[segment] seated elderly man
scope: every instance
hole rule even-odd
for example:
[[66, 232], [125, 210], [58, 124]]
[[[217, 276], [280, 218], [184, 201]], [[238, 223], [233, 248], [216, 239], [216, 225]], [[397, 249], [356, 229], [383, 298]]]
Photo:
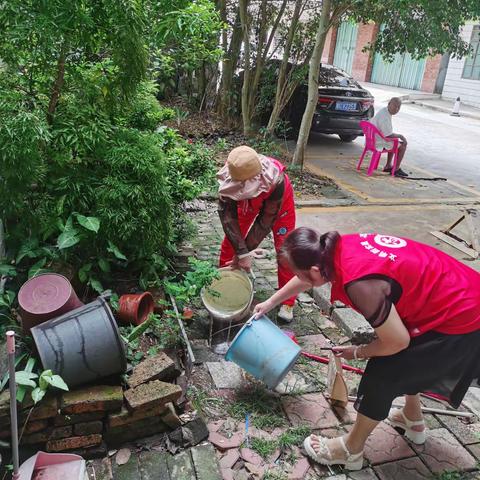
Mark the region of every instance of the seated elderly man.
[[[403, 135], [394, 133], [392, 125], [392, 116], [397, 114], [399, 112], [401, 105], [401, 99], [397, 97], [394, 97], [390, 99], [387, 107], [381, 108], [370, 121], [386, 138], [397, 138], [400, 140], [398, 150], [398, 159], [396, 167], [395, 176], [404, 177], [408, 177], [408, 174], [401, 169], [400, 166], [406, 150], [407, 145], [407, 141]], [[392, 148], [392, 142], [377, 137], [376, 146], [378, 150], [388, 149]], [[387, 163], [382, 171], [386, 172], [391, 172], [392, 169], [393, 153], [389, 152]]]

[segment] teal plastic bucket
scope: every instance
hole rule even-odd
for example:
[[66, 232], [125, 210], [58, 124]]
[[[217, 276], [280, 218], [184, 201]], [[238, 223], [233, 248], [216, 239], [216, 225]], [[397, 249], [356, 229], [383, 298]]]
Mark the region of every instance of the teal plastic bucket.
[[279, 328], [265, 316], [257, 320], [249, 320], [236, 335], [225, 356], [226, 360], [232, 361], [258, 379], [264, 382], [269, 388], [274, 389], [282, 380], [293, 366], [301, 352], [301, 348]]

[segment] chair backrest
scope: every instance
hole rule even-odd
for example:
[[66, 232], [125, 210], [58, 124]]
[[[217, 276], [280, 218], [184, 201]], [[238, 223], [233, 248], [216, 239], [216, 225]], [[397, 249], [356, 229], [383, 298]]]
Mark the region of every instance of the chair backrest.
[[375, 125], [367, 121], [361, 121], [360, 126], [364, 132], [366, 143], [366, 148], [369, 149], [376, 150], [375, 136], [377, 135], [381, 138], [385, 138]]

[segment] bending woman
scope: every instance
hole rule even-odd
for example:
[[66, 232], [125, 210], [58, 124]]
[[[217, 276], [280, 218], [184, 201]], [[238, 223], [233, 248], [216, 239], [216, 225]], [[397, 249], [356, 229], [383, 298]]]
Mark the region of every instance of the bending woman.
[[[346, 359], [369, 359], [359, 386], [355, 408], [358, 412], [355, 424], [349, 433], [341, 437], [330, 439], [312, 435], [305, 439], [304, 446], [310, 457], [323, 465], [345, 465], [348, 470], [362, 469], [364, 445], [368, 437], [380, 421], [387, 419], [391, 425], [404, 429], [406, 437], [416, 444], [423, 444], [426, 438], [424, 421], [422, 416], [419, 392], [430, 391], [446, 397], [454, 408], [458, 407], [472, 382], [480, 379], [480, 274], [439, 250], [409, 239], [371, 233], [344, 235], [332, 231], [322, 235], [312, 229], [303, 227], [295, 230], [287, 237], [282, 248], [283, 257], [296, 276], [268, 300], [255, 306], [257, 317], [269, 311], [284, 299], [316, 286], [332, 282], [332, 300], [339, 300], [351, 306], [364, 315], [375, 330], [377, 338], [368, 345], [335, 347], [335, 354]], [[403, 409], [390, 410], [392, 402], [399, 395], [405, 395], [405, 405]]]

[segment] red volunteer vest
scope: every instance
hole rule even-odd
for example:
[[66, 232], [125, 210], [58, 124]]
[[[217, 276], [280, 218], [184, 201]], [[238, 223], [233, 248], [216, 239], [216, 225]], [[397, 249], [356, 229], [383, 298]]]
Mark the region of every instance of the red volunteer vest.
[[339, 300], [354, 308], [345, 292], [345, 285], [366, 275], [379, 274], [387, 276], [397, 281], [402, 288], [402, 294], [396, 308], [411, 336], [415, 337], [431, 330], [447, 334], [464, 334], [480, 329], [480, 274], [448, 255], [432, 247], [409, 239], [371, 233], [343, 235], [336, 248], [334, 260], [336, 277], [332, 283], [332, 300]]

